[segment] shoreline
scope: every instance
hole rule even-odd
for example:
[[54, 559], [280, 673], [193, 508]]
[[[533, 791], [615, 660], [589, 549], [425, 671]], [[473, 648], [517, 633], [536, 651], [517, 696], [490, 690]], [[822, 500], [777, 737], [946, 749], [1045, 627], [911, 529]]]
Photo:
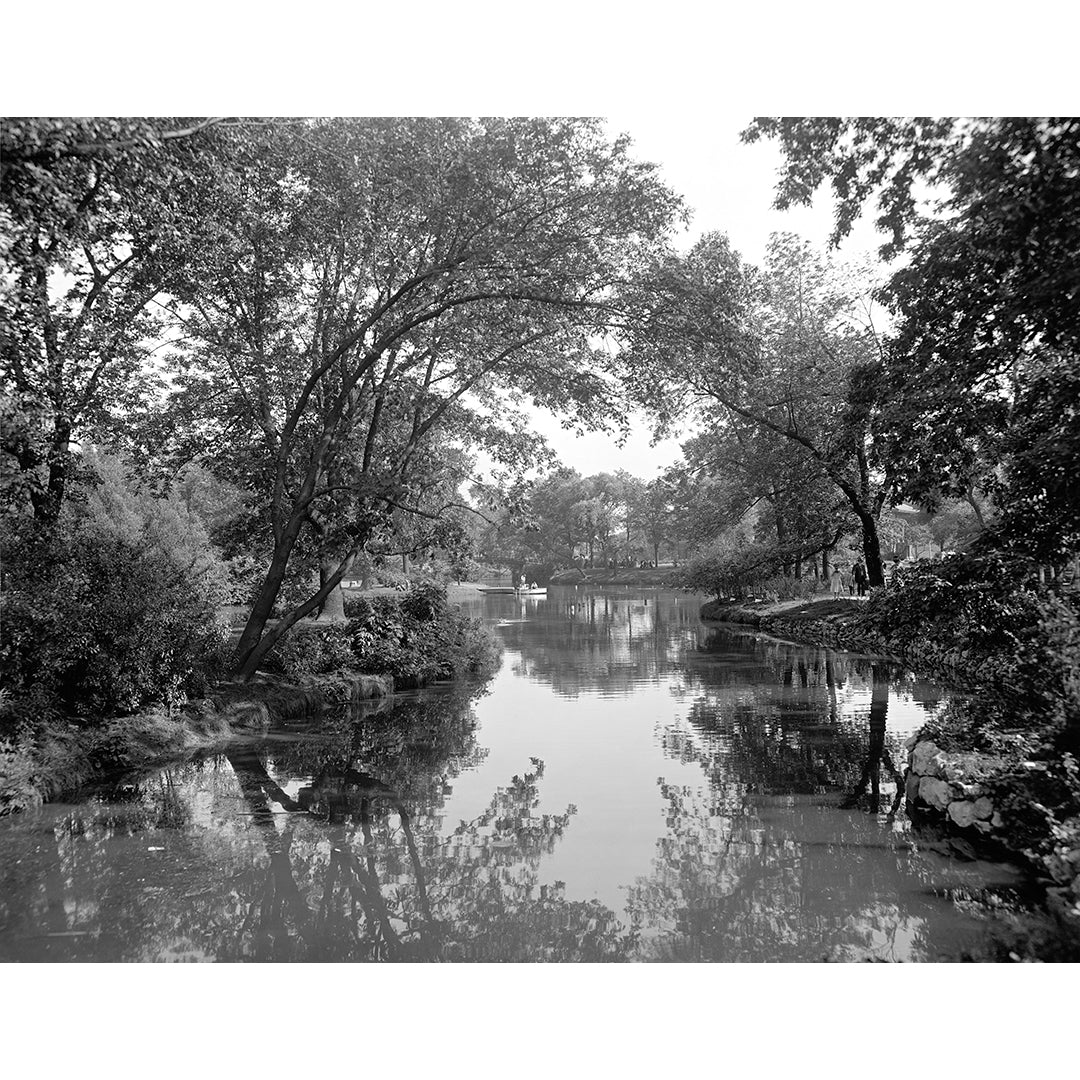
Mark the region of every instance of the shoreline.
[[[1003, 858], [1023, 868], [1045, 892], [1044, 918], [1048, 918], [1066, 935], [1080, 942], [1080, 855], [1075, 851], [1064, 857], [1073, 867], [1048, 876], [1046, 858], [1012, 833], [1007, 808], [1026, 797], [1015, 780], [1030, 764], [1022, 747], [1007, 753], [985, 753], [972, 744], [970, 733], [951, 729], [947, 723], [931, 721], [905, 741], [904, 793], [908, 816], [924, 836], [962, 859]], [[860, 626], [858, 600], [824, 600], [753, 603], [713, 600], [700, 607], [702, 621], [718, 626], [747, 627], [791, 642], [872, 654], [905, 666], [963, 692], [994, 695], [1008, 702], [1016, 698], [998, 675], [993, 661], [926, 638], [902, 645]]]
[[297, 684], [265, 676], [248, 683], [222, 683], [204, 698], [195, 699], [171, 714], [158, 710], [116, 717], [95, 728], [81, 726], [77, 717], [51, 724], [37, 743], [26, 748], [0, 742], [0, 817], [60, 799], [88, 785], [152, 771], [202, 751], [210, 750], [242, 737], [265, 732], [277, 724], [316, 716], [336, 706], [381, 701], [394, 696], [393, 677], [343, 672]]

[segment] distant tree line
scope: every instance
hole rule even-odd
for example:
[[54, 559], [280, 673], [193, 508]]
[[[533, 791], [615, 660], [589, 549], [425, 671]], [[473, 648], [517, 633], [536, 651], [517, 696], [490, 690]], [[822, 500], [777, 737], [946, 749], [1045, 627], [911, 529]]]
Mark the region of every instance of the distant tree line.
[[677, 564], [686, 554], [688, 539], [681, 514], [683, 493], [668, 473], [647, 482], [623, 470], [584, 477], [575, 469], [560, 466], [539, 480], [505, 489], [477, 486], [472, 494], [483, 508], [484, 523], [474, 529], [473, 549], [477, 557], [491, 565], [508, 569], [514, 577], [528, 570], [542, 576], [563, 568], [606, 568], [658, 566], [663, 562]]

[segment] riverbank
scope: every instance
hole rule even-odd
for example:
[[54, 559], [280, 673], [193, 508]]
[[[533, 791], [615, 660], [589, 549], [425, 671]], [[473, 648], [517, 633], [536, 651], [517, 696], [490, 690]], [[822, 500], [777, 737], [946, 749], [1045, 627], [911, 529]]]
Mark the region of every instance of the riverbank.
[[700, 612], [702, 620], [748, 625], [778, 637], [850, 651], [873, 653], [904, 663], [926, 674], [947, 680], [963, 688], [972, 689], [990, 688], [1007, 691], [997, 678], [993, 660], [947, 643], [924, 639], [900, 639], [883, 634], [864, 617], [867, 610], [866, 600], [823, 598], [824, 599], [750, 602], [715, 600], [703, 605]]
[[256, 678], [246, 683], [219, 682], [205, 695], [179, 708], [81, 718], [29, 707], [25, 702], [7, 701], [0, 716], [0, 815], [54, 799], [108, 775], [151, 768], [250, 731], [365, 700], [388, 697], [396, 689], [411, 689], [471, 676], [481, 676], [494, 668], [499, 646], [481, 623], [450, 605], [445, 587], [423, 584], [405, 593], [361, 596], [348, 600], [348, 622], [300, 622], [267, 659]]
[[915, 628], [908, 622], [895, 635], [881, 631], [888, 623], [863, 600], [829, 600], [750, 603], [714, 600], [701, 607], [702, 620], [753, 627], [762, 632], [792, 641], [878, 655], [971, 693], [972, 697], [951, 704], [906, 743], [905, 795], [909, 814], [923, 833], [962, 857], [1005, 857], [1025, 867], [1046, 889], [1048, 915], [1080, 955], [1080, 820], [1075, 798], [1077, 763], [1071, 754], [1056, 752], [1049, 741], [1054, 711], [1061, 705], [1020, 692], [1022, 667], [1007, 657], [974, 649], [964, 633], [942, 634], [940, 626]]
[[394, 693], [392, 677], [347, 672], [297, 685], [278, 679], [262, 677], [249, 683], [223, 683], [211, 694], [171, 713], [157, 710], [113, 718], [93, 726], [74, 719], [49, 721], [27, 742], [0, 741], [0, 816], [59, 799], [87, 785], [117, 777], [151, 771], [200, 751], [212, 750], [238, 737], [267, 730], [275, 726], [316, 715], [336, 705], [383, 699]]
[[551, 576], [549, 584], [557, 586], [591, 585], [598, 586], [623, 585], [649, 587], [675, 587], [679, 568], [673, 567], [647, 568], [626, 567], [622, 568], [594, 568], [561, 570]]

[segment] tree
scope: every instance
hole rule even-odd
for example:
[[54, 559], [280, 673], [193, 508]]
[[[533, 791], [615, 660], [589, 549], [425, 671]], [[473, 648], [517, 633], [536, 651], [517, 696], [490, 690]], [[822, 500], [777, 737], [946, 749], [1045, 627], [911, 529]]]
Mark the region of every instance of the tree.
[[631, 510], [634, 521], [651, 553], [654, 566], [659, 566], [661, 546], [671, 541], [675, 513], [673, 485], [664, 477], [658, 477], [644, 484]]
[[217, 121], [192, 121], [177, 119], [21, 118], [3, 122], [0, 168], [3, 286], [0, 290], [0, 372], [11, 394], [9, 405], [23, 417], [14, 429], [5, 427], [3, 449], [22, 478], [23, 489], [38, 520], [56, 521], [73, 467], [71, 443], [128, 410], [154, 386], [146, 366], [148, 343], [161, 329], [151, 305], [168, 290], [187, 254], [199, 243], [203, 186], [207, 163], [218, 145]]
[[[629, 160], [625, 139], [608, 144], [592, 121], [392, 119], [316, 122], [272, 132], [262, 144], [239, 146], [216, 190], [225, 235], [192, 264], [172, 310], [193, 340], [176, 374], [183, 387], [171, 410], [190, 449], [194, 431], [211, 467], [260, 493], [271, 556], [234, 658], [238, 675], [246, 679], [292, 625], [325, 602], [357, 556], [388, 528], [392, 514], [442, 514], [417, 506], [416, 494], [446, 462], [436, 439], [465, 449], [482, 448], [507, 467], [523, 467], [534, 445], [511, 410], [525, 401], [575, 414], [582, 423], [599, 423], [608, 408], [603, 358], [588, 341], [627, 319], [607, 301], [628, 267], [660, 245], [678, 206], [648, 167]], [[310, 533], [324, 571], [319, 589], [266, 628], [300, 540]], [[334, 530], [332, 545], [319, 534], [320, 521]]]
[[636, 397], [656, 415], [660, 426], [695, 408], [708, 429], [729, 431], [736, 439], [740, 424], [795, 453], [794, 463], [833, 485], [858, 520], [871, 586], [884, 584], [877, 523], [894, 490], [895, 475], [874, 470], [877, 344], [871, 328], [861, 324], [858, 284], [814, 255], [799, 239], [789, 235], [773, 236], [763, 273], [745, 267], [722, 235], [710, 233], [683, 259], [670, 258], [653, 269], [637, 286], [655, 297], [652, 315], [635, 334], [633, 347], [624, 354], [626, 377]]
[[[1042, 560], [1061, 561], [1077, 550], [1078, 496], [1062, 472], [1062, 462], [1077, 455], [1079, 433], [1068, 395], [1076, 377], [1080, 332], [1080, 272], [1074, 255], [1080, 246], [1080, 122], [1075, 118], [757, 118], [745, 138], [778, 137], [788, 161], [776, 195], [778, 206], [806, 200], [828, 179], [839, 199], [835, 242], [843, 236], [869, 196], [878, 192], [879, 220], [894, 232], [889, 252], [908, 248], [909, 263], [896, 271], [883, 293], [898, 319], [880, 374], [882, 460], [890, 462], [902, 494], [933, 504], [943, 495], [968, 499], [978, 517], [982, 512], [977, 492], [991, 493], [1001, 512], [995, 532], [1000, 543]], [[931, 182], [940, 196], [934, 218], [921, 214], [916, 196], [919, 182]], [[1045, 439], [1045, 471], [1025, 451]]]
[[782, 572], [801, 579], [804, 561], [822, 554], [822, 575], [828, 579], [829, 554], [842, 535], [858, 527], [840, 490], [811, 462], [807, 462], [800, 448], [769, 430], [734, 417], [726, 425], [703, 432], [683, 445], [687, 473], [695, 478], [684, 496], [686, 521], [695, 542], [703, 546], [746, 520], [753, 523], [755, 540], [775, 548], [777, 564]]

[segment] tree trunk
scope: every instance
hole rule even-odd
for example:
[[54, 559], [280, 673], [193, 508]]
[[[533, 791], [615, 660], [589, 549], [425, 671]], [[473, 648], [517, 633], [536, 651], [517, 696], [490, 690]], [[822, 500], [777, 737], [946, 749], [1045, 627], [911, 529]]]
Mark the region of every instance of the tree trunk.
[[884, 570], [882, 562], [878, 529], [878, 522], [872, 513], [860, 507], [856, 507], [856, 512], [860, 520], [863, 536], [863, 551], [868, 577], [868, 583], [871, 588], [884, 586]]
[[261, 662], [298, 621], [317, 609], [323, 602], [331, 591], [339, 586], [342, 574], [340, 565], [338, 570], [329, 577], [317, 593], [301, 604], [289, 610], [271, 630], [261, 633], [252, 647], [248, 649], [242, 660], [236, 663], [236, 675], [242, 681], [246, 682], [254, 675]]
[[234, 671], [238, 673], [245, 669], [251, 656], [261, 639], [279, 594], [287, 566], [299, 529], [298, 520], [286, 530], [280, 543], [276, 545], [270, 565], [234, 652], [233, 661]]
[[[340, 584], [332, 588], [320, 607], [318, 617], [320, 621], [345, 622], [344, 599]], [[342, 567], [341, 561], [327, 557], [320, 563], [319, 576], [320, 590], [325, 587], [330, 578]], [[344, 572], [349, 572], [347, 567]]]
[[[71, 431], [71, 423], [65, 418], [55, 418], [47, 458], [48, 476], [44, 491], [35, 485], [31, 486], [30, 497], [34, 517], [40, 522], [54, 522], [59, 515], [65, 494], [69, 463]], [[36, 469], [43, 463], [42, 458], [28, 440], [26, 444], [20, 446], [13, 452], [21, 469], [25, 471]]]

